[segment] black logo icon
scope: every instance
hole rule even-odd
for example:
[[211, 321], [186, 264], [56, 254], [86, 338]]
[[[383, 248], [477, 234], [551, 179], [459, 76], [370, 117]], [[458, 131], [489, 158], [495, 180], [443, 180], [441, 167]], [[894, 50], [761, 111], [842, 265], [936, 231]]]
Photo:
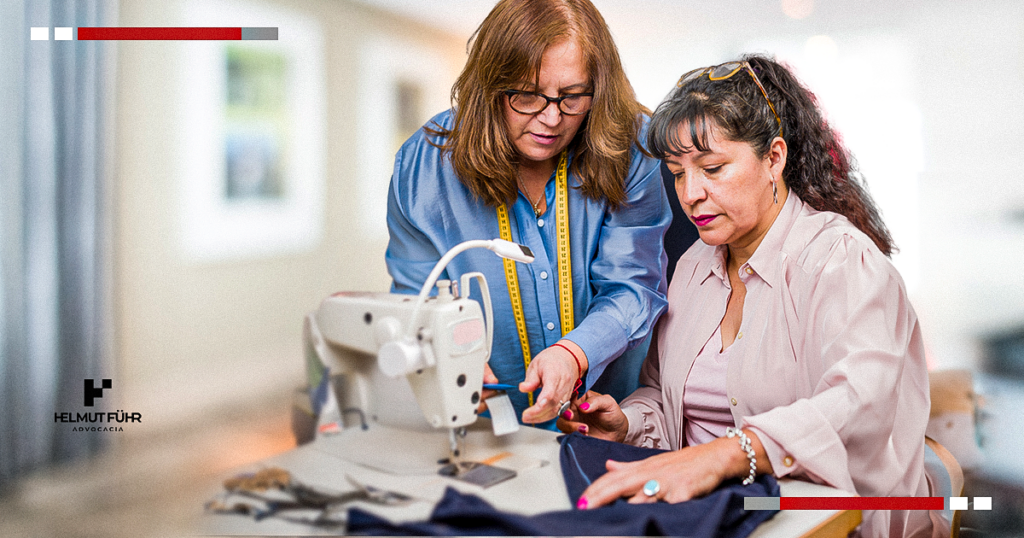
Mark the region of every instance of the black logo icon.
[[112, 386], [112, 379], [102, 379], [102, 384], [101, 388], [94, 387], [94, 379], [84, 379], [84, 406], [90, 407], [94, 407], [94, 398], [103, 398], [103, 389], [110, 389]]

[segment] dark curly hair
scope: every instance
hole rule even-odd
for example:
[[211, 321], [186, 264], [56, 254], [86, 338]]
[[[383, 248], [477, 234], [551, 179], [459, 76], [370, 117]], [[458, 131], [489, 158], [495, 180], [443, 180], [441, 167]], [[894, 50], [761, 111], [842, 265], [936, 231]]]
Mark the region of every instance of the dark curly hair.
[[[897, 250], [889, 232], [857, 169], [852, 157], [839, 136], [825, 120], [813, 93], [801, 84], [787, 67], [764, 55], [751, 54], [740, 58], [751, 65], [781, 120], [782, 136], [789, 149], [783, 176], [786, 185], [804, 201], [817, 210], [839, 213], [868, 236], [885, 255], [889, 256]], [[648, 148], [657, 158], [664, 159], [670, 155], [678, 155], [685, 149], [679, 140], [678, 127], [684, 124], [690, 125], [690, 137], [697, 150], [706, 151], [711, 125], [716, 126], [730, 140], [749, 143], [759, 157], [766, 156], [773, 139], [779, 135], [780, 125], [750, 73], [738, 72], [727, 79], [711, 81], [708, 76], [700, 76], [673, 90], [657, 108], [653, 116], [648, 136]]]

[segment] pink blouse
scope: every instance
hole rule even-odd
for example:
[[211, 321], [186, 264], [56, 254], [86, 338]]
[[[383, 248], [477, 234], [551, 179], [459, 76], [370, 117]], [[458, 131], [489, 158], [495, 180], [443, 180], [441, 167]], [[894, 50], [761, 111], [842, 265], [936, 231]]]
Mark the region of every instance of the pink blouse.
[[[867, 496], [928, 496], [929, 488], [924, 472], [924, 435], [929, 413], [929, 388], [921, 330], [899, 273], [873, 243], [842, 216], [829, 212], [818, 212], [790, 193], [780, 214], [750, 260], [739, 269], [746, 288], [743, 320], [727, 364], [725, 390], [734, 424], [754, 431], [764, 446], [776, 476], [799, 478]], [[629, 422], [628, 443], [676, 450], [684, 446], [684, 383], [698, 352], [722, 320], [731, 289], [725, 270], [724, 249], [698, 242], [679, 260], [669, 290], [669, 311], [662, 317], [641, 374], [642, 387], [621, 403]], [[867, 536], [908, 536], [932, 530], [928, 511], [866, 513], [862, 533]]]
[[720, 325], [701, 350], [694, 361], [685, 382], [682, 413], [685, 420], [684, 428], [687, 445], [703, 444], [725, 435], [726, 428], [734, 425], [725, 389], [729, 350], [723, 350]]

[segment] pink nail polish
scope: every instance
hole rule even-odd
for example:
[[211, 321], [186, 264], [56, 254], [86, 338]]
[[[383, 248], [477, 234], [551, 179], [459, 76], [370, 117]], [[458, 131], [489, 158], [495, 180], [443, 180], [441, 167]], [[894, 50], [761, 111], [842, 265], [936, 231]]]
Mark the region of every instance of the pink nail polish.
[[586, 498], [581, 496], [577, 503], [577, 509], [583, 510], [587, 508], [588, 504], [588, 502]]
[[589, 410], [590, 406], [590, 404], [586, 402], [583, 403], [579, 405], [580, 410], [585, 411]]
[[578, 431], [583, 434], [587, 434], [588, 432], [588, 426], [584, 424], [585, 425], [581, 425], [578, 427]]
[[568, 420], [572, 420], [573, 416], [573, 414], [571, 410], [567, 410], [561, 415], [563, 419]]

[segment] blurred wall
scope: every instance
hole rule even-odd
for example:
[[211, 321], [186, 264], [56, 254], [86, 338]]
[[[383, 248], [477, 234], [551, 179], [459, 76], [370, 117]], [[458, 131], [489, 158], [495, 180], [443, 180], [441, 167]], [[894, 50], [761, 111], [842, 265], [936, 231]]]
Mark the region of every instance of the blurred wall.
[[[341, 290], [386, 290], [390, 283], [383, 260], [387, 236], [353, 233], [360, 210], [357, 181], [388, 182], [389, 177], [358, 178], [357, 88], [361, 77], [380, 76], [359, 68], [360, 44], [370, 40], [413, 42], [442, 53], [442, 62], [431, 67], [445, 96], [465, 58], [465, 37], [454, 37], [418, 23], [345, 1], [276, 1], [254, 2], [254, 6], [287, 11], [317, 20], [325, 40], [326, 122], [323, 237], [314, 249], [294, 253], [213, 261], [196, 260], [183, 250], [180, 225], [182, 160], [190, 158], [175, 141], [184, 129], [180, 86], [190, 83], [190, 42], [133, 41], [119, 43], [117, 56], [115, 300], [117, 321], [116, 332], [119, 386], [125, 387], [119, 407], [142, 412], [151, 427], [167, 426], [196, 418], [231, 403], [281, 395], [302, 381], [301, 318], [330, 293]], [[121, 2], [118, 26], [186, 26], [188, 6], [183, 0], [145, 2], [129, 0]], [[420, 124], [448, 103], [435, 100], [424, 105]], [[236, 10], [237, 26], [268, 26], [247, 23], [246, 10]], [[285, 27], [279, 39], [288, 39]]]

